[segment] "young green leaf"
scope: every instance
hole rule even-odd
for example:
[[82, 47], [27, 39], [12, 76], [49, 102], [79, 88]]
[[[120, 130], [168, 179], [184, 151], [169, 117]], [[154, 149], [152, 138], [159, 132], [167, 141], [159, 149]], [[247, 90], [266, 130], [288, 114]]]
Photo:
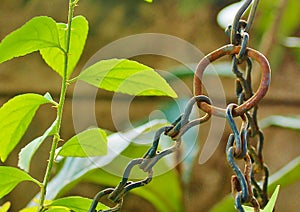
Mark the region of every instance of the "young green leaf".
[[16, 187], [20, 182], [27, 181], [31, 181], [37, 184], [38, 185], [40, 185], [40, 183], [29, 175], [21, 170], [18, 169], [13, 167], [4, 166], [0, 166], [0, 199], [3, 197]]
[[[71, 37], [69, 51], [68, 56], [69, 56], [68, 60], [68, 64], [67, 77], [69, 78], [77, 63], [82, 53], [84, 47], [88, 32], [88, 21], [82, 16], [77, 16], [73, 18], [72, 22]], [[63, 76], [65, 56], [63, 52], [58, 49], [54, 48], [45, 48], [40, 50], [41, 55], [48, 65], [53, 69], [61, 76]], [[59, 35], [59, 40], [60, 44], [66, 53], [66, 39], [67, 25], [63, 23], [58, 23], [57, 28]]]
[[173, 90], [164, 79], [151, 68], [137, 62], [125, 59], [110, 59], [108, 60], [103, 60], [89, 67], [79, 74], [78, 79], [82, 80], [94, 86], [110, 91], [125, 93], [130, 95], [147, 96], [153, 95], [154, 96], [164, 96], [177, 97], [176, 93]]
[[24, 134], [30, 123], [35, 113], [39, 106], [46, 103], [51, 103], [45, 97], [37, 94], [24, 94], [15, 97], [11, 99], [0, 108], [0, 139], [1, 137], [0, 146], [0, 157], [3, 162], [5, 161], [10, 153], [15, 147], [18, 143]]
[[58, 50], [60, 47], [57, 29], [56, 26], [56, 22], [52, 18], [44, 16], [39, 16], [41, 17], [36, 17], [27, 22], [27, 23], [4, 38], [0, 44], [0, 64], [15, 57], [22, 56], [47, 47], [57, 47]]
[[[254, 208], [249, 206], [242, 206], [245, 212], [253, 212], [254, 210]], [[263, 210], [260, 210], [260, 212], [263, 212]]]
[[51, 104], [58, 105], [58, 103], [54, 101], [50, 93], [48, 91], [44, 96], [45, 98], [51, 102], [53, 103]]
[[277, 185], [277, 186], [268, 203], [265, 207], [263, 211], [266, 212], [270, 212], [274, 211], [274, 209], [277, 198], [279, 191], [280, 185]]
[[[85, 198], [78, 196], [69, 196], [71, 197], [67, 197], [55, 200], [51, 203], [48, 206], [48, 207], [59, 206], [68, 208], [70, 211], [83, 212], [89, 211], [88, 210], [92, 202], [92, 200], [87, 198]], [[103, 210], [108, 209], [110, 208], [100, 203], [99, 202], [96, 209], [99, 210]]]
[[34, 206], [32, 207], [28, 207], [20, 210], [19, 212], [34, 212], [38, 211], [38, 206]]
[[56, 127], [57, 123], [57, 119], [56, 119], [49, 128], [45, 131], [43, 135], [35, 139], [28, 144], [23, 148], [22, 149], [19, 154], [19, 158], [18, 165], [19, 167], [27, 172], [29, 172], [30, 167], [30, 163], [33, 156], [39, 147], [48, 136], [52, 134], [53, 129]]
[[[259, 211], [264, 212], [272, 212], [274, 209], [277, 198], [279, 191], [280, 186], [278, 185], [275, 190], [273, 194], [268, 203], [262, 211], [262, 209]], [[243, 207], [245, 211], [246, 212], [253, 212], [255, 208], [247, 206], [243, 206]]]
[[7, 202], [3, 204], [0, 208], [0, 212], [8, 212], [10, 208], [11, 204], [10, 202]]
[[74, 136], [65, 143], [60, 150], [59, 149], [58, 155], [64, 156], [75, 157], [81, 157], [98, 156], [105, 155], [107, 152], [107, 140], [105, 131], [101, 129], [97, 128], [92, 128], [94, 129], [89, 129], [82, 132]]
[[299, 156], [297, 157], [288, 163], [283, 167], [272, 175], [270, 177], [269, 182], [270, 180], [269, 186], [269, 190], [273, 191], [277, 186], [278, 185], [280, 185], [282, 189], [296, 182], [300, 181], [300, 156]]
[[51, 207], [53, 208], [49, 208], [44, 211], [46, 212], [73, 212], [71, 210], [65, 207]]

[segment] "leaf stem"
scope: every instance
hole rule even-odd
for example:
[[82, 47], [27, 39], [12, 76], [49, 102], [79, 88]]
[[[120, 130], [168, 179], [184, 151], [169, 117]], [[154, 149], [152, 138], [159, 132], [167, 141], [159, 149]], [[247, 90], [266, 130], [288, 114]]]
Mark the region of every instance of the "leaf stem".
[[78, 0], [69, 0], [68, 20], [67, 22], [66, 47], [64, 51], [65, 60], [64, 61], [64, 70], [61, 88], [59, 103], [57, 106], [57, 124], [56, 131], [53, 138], [51, 149], [45, 174], [41, 189], [39, 202], [38, 211], [43, 211], [44, 207], [44, 203], [45, 199], [47, 186], [50, 179], [51, 173], [55, 158], [55, 151], [57, 148], [59, 141], [61, 141], [60, 134], [61, 123], [62, 121], [63, 109], [65, 101], [66, 92], [68, 84], [67, 82], [68, 80], [68, 65], [69, 55], [70, 43], [71, 35], [72, 21], [74, 9]]
[[78, 76], [76, 77], [75, 77], [71, 79], [68, 80], [69, 85], [70, 84], [76, 82], [78, 80]]

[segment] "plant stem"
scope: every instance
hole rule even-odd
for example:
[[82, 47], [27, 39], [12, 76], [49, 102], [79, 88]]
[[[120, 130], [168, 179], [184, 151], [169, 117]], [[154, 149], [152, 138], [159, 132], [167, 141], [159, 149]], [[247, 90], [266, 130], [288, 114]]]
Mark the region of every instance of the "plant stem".
[[57, 107], [57, 125], [55, 134], [53, 138], [51, 149], [45, 174], [44, 177], [43, 183], [41, 187], [40, 198], [38, 209], [38, 211], [43, 211], [44, 204], [46, 193], [47, 186], [50, 179], [51, 172], [55, 158], [55, 151], [57, 148], [58, 144], [61, 139], [60, 138], [60, 131], [64, 106], [66, 93], [68, 82], [67, 84], [68, 78], [68, 63], [69, 55], [70, 43], [71, 33], [72, 21], [74, 9], [75, 6], [77, 1], [69, 0], [68, 20], [67, 22], [66, 43], [66, 48], [64, 51], [65, 60], [64, 61], [64, 69], [60, 96], [59, 103]]

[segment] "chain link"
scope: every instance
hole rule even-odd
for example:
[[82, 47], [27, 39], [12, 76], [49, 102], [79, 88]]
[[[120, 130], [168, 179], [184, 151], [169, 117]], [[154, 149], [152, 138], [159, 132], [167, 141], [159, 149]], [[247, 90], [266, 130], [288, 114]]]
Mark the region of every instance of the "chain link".
[[[170, 126], [163, 127], [156, 131], [153, 141], [151, 146], [142, 158], [133, 159], [126, 167], [121, 181], [115, 188], [111, 188], [101, 191], [95, 196], [92, 204], [88, 212], [95, 212], [98, 203], [100, 198], [107, 195], [109, 200], [117, 204], [115, 207], [104, 211], [116, 211], [120, 209], [123, 201], [123, 197], [131, 190], [135, 188], [141, 187], [149, 183], [152, 179], [153, 172], [152, 168], [160, 159], [176, 151], [180, 148], [181, 142], [181, 138], [189, 129], [193, 127], [201, 124], [209, 120], [211, 114], [205, 114], [203, 117], [192, 120], [189, 120], [192, 110], [194, 104], [200, 102], [205, 102], [211, 105], [211, 100], [207, 96], [202, 95], [198, 96], [195, 96], [190, 99], [186, 106], [184, 113], [177, 118]], [[129, 176], [131, 171], [134, 166], [138, 166], [138, 167], [149, 175], [143, 180], [135, 182], [129, 181]], [[159, 152], [158, 149], [160, 138], [163, 134], [170, 137], [175, 142], [173, 146]]]
[[[199, 63], [194, 76], [194, 95], [187, 104], [183, 114], [178, 117], [170, 126], [165, 126], [156, 131], [151, 147], [147, 151], [142, 158], [133, 159], [126, 167], [121, 181], [115, 188], [109, 188], [101, 191], [96, 195], [88, 212], [95, 212], [98, 203], [101, 197], [105, 196], [117, 206], [103, 211], [117, 211], [121, 209], [123, 201], [123, 197], [131, 190], [145, 185], [151, 182], [153, 174], [153, 168], [161, 158], [178, 151], [182, 142], [181, 138], [189, 129], [205, 122], [213, 115], [226, 118], [233, 132], [229, 135], [226, 147], [226, 152], [227, 160], [234, 173], [231, 179], [232, 193], [234, 197], [234, 203], [237, 210], [243, 212], [242, 204], [249, 203], [253, 206], [255, 212], [259, 212], [268, 202], [268, 197], [267, 192], [269, 172], [267, 167], [264, 163], [262, 154], [264, 138], [263, 132], [259, 128], [257, 121], [258, 102], [263, 98], [269, 88], [270, 80], [270, 67], [267, 59], [259, 52], [247, 47], [249, 37], [248, 33], [253, 21], [259, 0], [246, 0], [237, 13], [235, 17], [232, 25], [227, 28], [226, 32], [230, 37], [230, 44], [214, 51], [203, 58]], [[225, 55], [231, 55], [232, 59], [232, 70], [236, 77], [236, 88], [237, 104], [230, 103], [225, 110], [212, 105], [210, 98], [202, 94], [202, 76], [206, 68], [210, 63]], [[254, 93], [252, 87], [251, 75], [252, 67], [252, 59], [256, 60], [259, 64], [262, 71], [261, 81], [258, 90]], [[131, 170], [136, 166], [148, 174], [146, 178], [135, 182], [129, 181]], [[158, 150], [160, 139], [162, 135], [168, 136], [174, 141], [174, 145], [159, 152]], [[195, 103], [197, 103], [198, 107], [206, 113], [203, 117], [192, 120], [190, 120], [190, 114]], [[243, 122], [239, 131], [236, 125], [233, 117], [240, 117]], [[241, 19], [246, 10], [250, 7], [253, 2], [247, 22]], [[244, 160], [244, 166], [243, 170], [237, 165], [236, 160]], [[240, 71], [239, 65], [246, 62], [246, 67], [245, 72]]]
[[[257, 121], [257, 113], [258, 107], [257, 104], [243, 114], [243, 124], [240, 133], [240, 138], [232, 117], [232, 108], [237, 107], [237, 106], [229, 105], [227, 109], [227, 118], [233, 132], [229, 137], [226, 151], [228, 161], [235, 174], [232, 178], [232, 192], [235, 198], [235, 206], [238, 211], [244, 211], [241, 204], [246, 202], [250, 202], [256, 211], [259, 211], [260, 207], [264, 207], [268, 201], [268, 196], [267, 191], [269, 172], [267, 167], [264, 163], [262, 153], [264, 138], [263, 132], [259, 128]], [[230, 31], [230, 40], [232, 44], [241, 46], [240, 52], [232, 56], [232, 70], [236, 77], [236, 93], [238, 105], [241, 105], [253, 96], [251, 77], [252, 65], [252, 60], [248, 57], [246, 53], [249, 36], [248, 32], [252, 24], [258, 4], [259, 0], [254, 0], [247, 22], [241, 19], [241, 17], [248, 8], [252, 1], [246, 1], [238, 11], [234, 19], [233, 25], [228, 27], [228, 31]], [[239, 168], [234, 162], [234, 159], [244, 159], [245, 163], [245, 170], [243, 174]], [[238, 65], [246, 61], [246, 70], [244, 75], [239, 69]], [[259, 186], [259, 181], [262, 181], [262, 187]], [[257, 146], [255, 147], [252, 143], [255, 143], [256, 139]], [[251, 143], [250, 140], [255, 141]]]

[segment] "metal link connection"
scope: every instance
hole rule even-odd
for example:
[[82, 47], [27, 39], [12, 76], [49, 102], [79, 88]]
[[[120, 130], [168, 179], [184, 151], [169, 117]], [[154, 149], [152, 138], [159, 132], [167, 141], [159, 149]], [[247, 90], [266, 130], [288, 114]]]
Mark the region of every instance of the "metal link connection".
[[[233, 117], [239, 116], [243, 114], [253, 108], [265, 95], [269, 87], [271, 75], [270, 66], [267, 59], [261, 53], [257, 51], [247, 47], [244, 55], [255, 60], [258, 62], [262, 71], [261, 81], [258, 89], [254, 95], [242, 104], [235, 108], [233, 112]], [[221, 57], [225, 55], [236, 55], [241, 51], [241, 46], [236, 46], [229, 44], [218, 49], [205, 56], [200, 62], [197, 67], [194, 77], [194, 95], [203, 95], [202, 90], [202, 77], [205, 70], [208, 65], [212, 62]], [[222, 108], [216, 107], [203, 102], [198, 103], [198, 107], [209, 114], [210, 114], [226, 118], [226, 110]]]
[[[97, 205], [101, 197], [111, 194], [114, 190], [113, 188], [109, 188], [104, 190], [103, 190], [96, 194], [96, 196], [95, 196], [91, 206], [90, 207], [89, 212], [95, 212], [96, 210]], [[101, 210], [98, 212], [102, 211], [100, 212], [110, 212], [119, 211], [121, 208], [123, 203], [123, 199], [120, 199], [120, 200], [116, 205], [115, 207], [111, 208], [108, 210]]]
[[[90, 208], [88, 212], [95, 212], [99, 199], [103, 196], [108, 195], [108, 199], [117, 204], [117, 206], [105, 211], [115, 211], [120, 209], [123, 201], [123, 197], [131, 190], [145, 185], [149, 183], [152, 179], [153, 172], [152, 169], [155, 164], [162, 158], [176, 151], [180, 148], [181, 142], [181, 138], [189, 129], [193, 127], [201, 124], [209, 120], [211, 114], [206, 114], [202, 117], [190, 121], [189, 118], [194, 104], [200, 102], [206, 102], [207, 104], [211, 104], [211, 100], [207, 96], [201, 95], [192, 97], [188, 103], [183, 114], [178, 117], [172, 124], [173, 125], [163, 127], [156, 131], [152, 145], [145, 154], [143, 158], [138, 158], [131, 161], [127, 166], [124, 172], [123, 177], [120, 183], [114, 188], [106, 189], [100, 192], [96, 195]], [[148, 174], [147, 178], [143, 180], [135, 182], [129, 181], [129, 176], [131, 171], [134, 166], [138, 166], [142, 170]], [[160, 138], [163, 134], [170, 137], [175, 141], [174, 145], [166, 149], [161, 151], [157, 151], [159, 144]]]
[[[258, 211], [266, 205], [268, 201], [268, 196], [267, 192], [269, 172], [267, 167], [264, 163], [262, 153], [264, 138], [263, 133], [259, 128], [257, 120], [258, 101], [242, 114], [242, 123], [243, 123], [239, 134], [233, 120], [234, 108], [240, 107], [248, 102], [259, 92], [253, 94], [251, 78], [252, 64], [251, 58], [257, 60], [248, 54], [247, 53], [247, 45], [249, 38], [248, 32], [252, 24], [258, 4], [259, 0], [254, 0], [247, 22], [241, 19], [242, 14], [248, 9], [252, 1], [246, 1], [239, 10], [234, 19], [233, 25], [228, 27], [228, 31], [230, 31], [230, 39], [231, 43], [237, 46], [240, 46], [240, 51], [232, 55], [232, 70], [236, 77], [236, 93], [238, 105], [228, 105], [226, 113], [227, 119], [234, 133], [229, 136], [226, 151], [227, 159], [235, 174], [232, 178], [232, 192], [235, 199], [235, 206], [238, 211], [245, 211], [242, 207], [242, 203], [251, 203], [254, 208], [254, 211]], [[243, 174], [234, 161], [234, 159], [240, 159], [243, 158], [245, 163], [245, 170]], [[244, 75], [239, 69], [238, 65], [246, 61], [246, 70]], [[252, 144], [251, 140], [257, 143], [256, 147]], [[259, 186], [259, 180], [262, 184], [262, 187]]]
[[[230, 44], [222, 47], [212, 52], [203, 58], [199, 63], [194, 76], [194, 96], [187, 104], [184, 113], [177, 118], [170, 126], [163, 127], [156, 131], [152, 144], [143, 157], [132, 160], [125, 169], [121, 182], [114, 188], [105, 189], [101, 191], [96, 195], [88, 212], [95, 212], [98, 203], [101, 197], [105, 196], [117, 206], [104, 211], [119, 211], [123, 202], [123, 197], [131, 190], [146, 185], [152, 180], [153, 172], [153, 168], [158, 162], [162, 158], [177, 151], [180, 147], [182, 141], [181, 138], [189, 129], [205, 122], [213, 115], [226, 118], [233, 132], [229, 135], [226, 147], [226, 152], [227, 160], [234, 173], [231, 179], [232, 193], [234, 197], [235, 208], [240, 212], [244, 211], [242, 204], [247, 203], [252, 205], [255, 212], [259, 212], [268, 202], [268, 196], [267, 192], [269, 172], [267, 167], [264, 163], [262, 154], [264, 138], [263, 132], [259, 128], [257, 121], [258, 102], [265, 96], [270, 84], [271, 72], [268, 60], [259, 52], [247, 47], [249, 36], [248, 32], [253, 22], [259, 0], [246, 0], [237, 13], [235, 17], [232, 25], [227, 28], [226, 32], [230, 37]], [[229, 54], [232, 59], [232, 70], [236, 77], [236, 88], [237, 104], [230, 103], [226, 109], [220, 108], [212, 105], [210, 98], [202, 94], [202, 79], [203, 73], [209, 64], [219, 58]], [[252, 87], [251, 75], [252, 67], [252, 59], [258, 63], [262, 72], [260, 84], [257, 91], [254, 93]], [[135, 165], [148, 174], [146, 178], [137, 182], [128, 181], [130, 176], [131, 170]], [[173, 146], [158, 152], [160, 139], [163, 134], [170, 137], [174, 142]], [[197, 103], [198, 108], [207, 113], [204, 116], [193, 120], [189, 120], [192, 109], [195, 103]], [[241, 19], [246, 10], [252, 5], [247, 22]], [[240, 130], [237, 127], [233, 117], [240, 117], [242, 122]], [[243, 170], [237, 165], [236, 160], [244, 160], [244, 166]], [[240, 71], [239, 65], [246, 62], [246, 67], [245, 71]]]
[[[240, 211], [244, 211], [242, 207], [242, 203], [251, 203], [256, 211], [259, 212], [260, 206], [256, 199], [253, 195], [251, 184], [252, 168], [252, 162], [250, 156], [248, 152], [248, 133], [249, 123], [247, 118], [245, 114], [241, 116], [242, 120], [242, 124], [240, 132], [237, 129], [235, 122], [234, 123], [232, 112], [234, 108], [239, 105], [233, 104], [229, 104], [226, 110], [227, 119], [230, 126], [233, 132], [234, 133], [230, 134], [226, 148], [227, 159], [229, 163], [235, 174], [232, 178], [231, 182], [232, 186], [232, 192], [234, 196], [235, 200], [235, 207]], [[243, 173], [234, 161], [234, 159], [244, 159], [245, 163], [245, 168]]]

